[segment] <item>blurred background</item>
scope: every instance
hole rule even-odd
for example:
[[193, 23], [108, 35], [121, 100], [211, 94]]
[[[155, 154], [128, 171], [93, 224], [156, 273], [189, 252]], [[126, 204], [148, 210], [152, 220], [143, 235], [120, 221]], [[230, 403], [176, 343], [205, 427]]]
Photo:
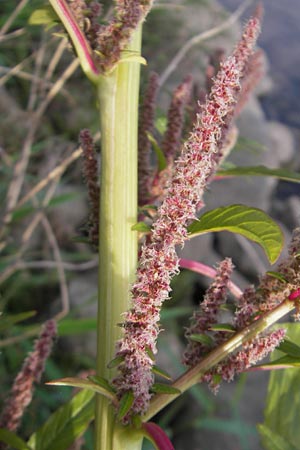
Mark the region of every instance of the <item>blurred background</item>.
[[[93, 369], [95, 362], [95, 319], [97, 288], [97, 255], [87, 242], [88, 201], [82, 175], [78, 134], [81, 129], [88, 127], [97, 139], [98, 117], [93, 88], [83, 76], [68, 44], [60, 35], [27, 23], [33, 11], [44, 4], [43, 0], [19, 1], [0, 0], [0, 198], [1, 203], [0, 258], [0, 306], [6, 317], [0, 327], [1, 336], [0, 373], [1, 381], [0, 402], [4, 403], [8, 391], [43, 321], [70, 308], [68, 315], [60, 322], [58, 339], [52, 356], [47, 363], [44, 380], [77, 375]], [[231, 165], [264, 165], [299, 172], [300, 166], [299, 46], [300, 32], [300, 0], [274, 1], [265, 3], [265, 17], [259, 45], [265, 52], [265, 75], [239, 120], [239, 139], [229, 158]], [[217, 397], [200, 384], [161, 413], [157, 420], [168, 432], [177, 450], [260, 450], [261, 446], [256, 424], [263, 421], [263, 410], [268, 378], [265, 373], [242, 374], [234, 383], [222, 386]], [[151, 69], [164, 74], [172, 59], [190, 38], [223, 23], [241, 4], [240, 0], [172, 0], [157, 2], [144, 27], [143, 53], [149, 65], [142, 68], [142, 94]], [[233, 203], [241, 203], [263, 209], [281, 224], [288, 243], [292, 229], [300, 224], [300, 185], [272, 179], [247, 177], [217, 181], [211, 185], [205, 199], [206, 210]], [[182, 370], [180, 358], [185, 345], [184, 329], [189, 323], [188, 318], [201, 299], [210, 280], [184, 270], [173, 282], [173, 296], [162, 312], [159, 365], [176, 377]], [[187, 244], [181, 255], [213, 266], [225, 256], [231, 256], [236, 267], [234, 280], [242, 288], [257, 281], [259, 275], [270, 268], [266, 258], [259, 248], [243, 239], [225, 233], [204, 236]], [[196, 92], [205, 84], [205, 71], [210, 55], [218, 49], [230, 51], [240, 35], [241, 25], [252, 11], [250, 6], [238, 21], [212, 37], [192, 47], [164, 83], [158, 97], [156, 122], [157, 134], [165, 118], [173, 89], [189, 73], [193, 74]], [[24, 417], [20, 434], [25, 438], [71, 395], [71, 389], [46, 387], [42, 384], [37, 387], [33, 401]], [[92, 450], [92, 429], [85, 434], [81, 449]], [[151, 449], [146, 442], [145, 450]]]

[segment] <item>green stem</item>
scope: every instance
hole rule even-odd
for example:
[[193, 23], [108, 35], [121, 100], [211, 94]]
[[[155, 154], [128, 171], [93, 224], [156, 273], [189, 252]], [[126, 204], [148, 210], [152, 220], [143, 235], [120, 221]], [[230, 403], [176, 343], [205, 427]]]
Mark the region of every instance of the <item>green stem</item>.
[[[284, 301], [280, 305], [257, 320], [240, 332], [236, 334], [229, 340], [215, 349], [199, 363], [194, 367], [186, 372], [176, 380], [174, 382], [172, 386], [180, 390], [181, 394], [184, 392], [194, 385], [198, 383], [202, 375], [210, 369], [230, 355], [231, 353], [235, 351], [244, 343], [254, 338], [287, 314], [295, 308], [295, 303], [290, 301]], [[149, 420], [170, 403], [177, 398], [180, 394], [174, 395], [160, 395], [155, 396], [151, 401], [150, 407], [143, 419], [145, 422]]]
[[[137, 222], [137, 141], [138, 105], [140, 63], [133, 60], [119, 63], [116, 69], [107, 76], [101, 76], [97, 88], [100, 112], [101, 132], [101, 185], [99, 239], [99, 295], [98, 318], [97, 372], [99, 376], [111, 379], [113, 375], [111, 370], [107, 369], [107, 365], [114, 356], [116, 341], [121, 337], [121, 329], [118, 325], [122, 320], [122, 313], [129, 309], [130, 299], [129, 287], [133, 281], [137, 263], [137, 233], [131, 230], [132, 225]], [[116, 444], [114, 413], [110, 404], [104, 397], [98, 396], [96, 404], [95, 445], [95, 450], [117, 450], [125, 446]], [[127, 49], [139, 55], [141, 43], [141, 26], [134, 34], [131, 42]], [[137, 445], [132, 445], [132, 449], [137, 449]]]

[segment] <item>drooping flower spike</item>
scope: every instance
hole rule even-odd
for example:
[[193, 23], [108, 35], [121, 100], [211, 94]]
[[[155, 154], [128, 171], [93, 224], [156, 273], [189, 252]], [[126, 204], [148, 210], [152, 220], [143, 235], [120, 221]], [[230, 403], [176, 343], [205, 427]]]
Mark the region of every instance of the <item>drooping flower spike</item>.
[[217, 169], [218, 155], [228, 128], [228, 118], [233, 117], [241, 82], [248, 59], [253, 53], [254, 46], [260, 30], [260, 18], [256, 15], [250, 19], [246, 26], [241, 40], [230, 57], [222, 63], [209, 96], [199, 116], [189, 138], [183, 146], [181, 155], [175, 164], [173, 177], [167, 190], [166, 196], [160, 208], [149, 239], [142, 249], [136, 280], [132, 288], [132, 308], [125, 314], [123, 326], [124, 336], [117, 344], [116, 355], [121, 357], [122, 361], [118, 367], [118, 374], [113, 381], [120, 399], [129, 390], [135, 395], [132, 407], [126, 420], [130, 420], [130, 415], [143, 413], [147, 410], [151, 396], [150, 390], [153, 383], [152, 367], [154, 363], [151, 355], [156, 353], [156, 342], [159, 331], [159, 319], [162, 303], [169, 297], [171, 278], [178, 273], [178, 259], [175, 249], [176, 245], [183, 245], [187, 237], [187, 223], [195, 218], [197, 208], [201, 202], [208, 182]]

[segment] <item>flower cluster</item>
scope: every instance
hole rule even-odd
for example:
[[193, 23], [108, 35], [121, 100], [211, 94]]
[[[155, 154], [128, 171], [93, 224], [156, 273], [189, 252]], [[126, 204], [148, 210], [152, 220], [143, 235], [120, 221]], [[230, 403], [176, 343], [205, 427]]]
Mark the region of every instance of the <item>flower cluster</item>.
[[118, 367], [119, 373], [113, 381], [120, 399], [129, 390], [133, 392], [134, 400], [130, 414], [142, 414], [148, 407], [150, 396], [149, 391], [153, 382], [152, 366], [153, 362], [151, 355], [156, 353], [156, 342], [159, 331], [159, 315], [162, 303], [169, 297], [171, 279], [178, 271], [178, 259], [175, 249], [176, 245], [183, 245], [187, 235], [187, 225], [195, 216], [197, 208], [202, 199], [208, 181], [217, 169], [218, 153], [225, 134], [224, 127], [228, 117], [232, 117], [245, 67], [249, 58], [252, 54], [255, 43], [260, 30], [260, 19], [255, 15], [246, 26], [242, 38], [231, 56], [221, 64], [220, 70], [215, 79], [214, 85], [189, 138], [184, 145], [180, 156], [174, 166], [174, 173], [163, 202], [158, 211], [157, 220], [154, 222], [149, 240], [142, 248], [136, 281], [132, 288], [132, 308], [125, 314], [123, 338], [117, 343], [116, 355], [121, 357], [122, 361]]
[[84, 179], [88, 189], [88, 194], [90, 206], [90, 214], [88, 222], [89, 240], [97, 249], [99, 238], [99, 195], [100, 197], [98, 178], [98, 166], [95, 151], [95, 145], [89, 129], [85, 129], [80, 132], [79, 138], [83, 152], [83, 168], [82, 170]]
[[35, 343], [34, 349], [25, 360], [21, 370], [15, 380], [8, 399], [0, 417], [0, 426], [14, 432], [19, 427], [24, 411], [31, 401], [33, 393], [34, 385], [32, 384], [39, 382], [43, 372], [45, 363], [52, 349], [53, 340], [56, 335], [56, 322], [53, 320], [49, 320], [44, 325], [40, 335]]

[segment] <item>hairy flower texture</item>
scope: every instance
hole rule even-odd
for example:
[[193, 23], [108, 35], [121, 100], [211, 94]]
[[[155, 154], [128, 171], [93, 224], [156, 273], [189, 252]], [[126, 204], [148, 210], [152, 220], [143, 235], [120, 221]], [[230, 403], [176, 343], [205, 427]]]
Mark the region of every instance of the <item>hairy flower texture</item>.
[[92, 49], [94, 49], [96, 45], [98, 34], [101, 27], [98, 21], [99, 16], [101, 15], [102, 9], [102, 5], [97, 1], [72, 0], [68, 0], [68, 4], [72, 12], [77, 23], [87, 38]]
[[183, 361], [185, 365], [192, 367], [200, 361], [206, 353], [211, 350], [211, 346], [204, 343], [195, 342], [191, 338], [192, 335], [197, 334], [201, 334], [209, 336], [217, 344], [219, 341], [219, 333], [213, 332], [210, 331], [210, 327], [218, 322], [218, 315], [220, 306], [226, 304], [228, 285], [233, 268], [232, 262], [230, 258], [227, 258], [220, 263], [214, 281], [207, 290], [202, 303], [200, 305], [199, 310], [195, 311], [192, 318], [192, 324], [186, 331], [185, 335], [188, 340], [188, 344], [183, 356]]
[[229, 356], [229, 357], [203, 376], [201, 381], [206, 381], [213, 392], [217, 393], [219, 388], [221, 379], [228, 382], [232, 381], [236, 375], [244, 372], [264, 358], [278, 347], [284, 338], [286, 333], [286, 329], [279, 329], [252, 340], [243, 344], [242, 350], [233, 355]]
[[99, 69], [103, 73], [113, 68], [116, 63], [120, 60], [121, 52], [126, 46], [133, 32], [136, 28], [140, 21], [144, 20], [152, 5], [153, 0], [116, 0], [115, 15], [111, 22], [107, 25], [100, 28], [97, 39], [97, 45], [95, 49], [99, 56], [96, 62]]
[[254, 317], [272, 310], [281, 303], [289, 298], [293, 292], [297, 292], [300, 286], [300, 227], [294, 230], [289, 249], [289, 257], [280, 263], [275, 272], [267, 272], [261, 279], [257, 289], [251, 287], [245, 290], [239, 301], [235, 317], [235, 325], [237, 329], [241, 329], [250, 324]]
[[150, 75], [139, 119], [138, 140], [138, 192], [139, 206], [149, 203], [150, 193], [151, 172], [150, 167], [150, 152], [151, 144], [147, 135], [153, 131], [156, 97], [158, 89], [158, 77], [157, 73], [153, 72]]
[[182, 150], [181, 155], [175, 164], [173, 177], [164, 200], [158, 211], [157, 219], [153, 225], [149, 241], [143, 245], [136, 280], [132, 288], [132, 309], [125, 314], [123, 338], [117, 344], [117, 356], [122, 356], [122, 363], [118, 366], [119, 372], [113, 382], [117, 389], [117, 394], [120, 399], [129, 389], [134, 393], [134, 399], [130, 415], [146, 412], [150, 397], [149, 390], [153, 382], [151, 354], [157, 354], [156, 342], [159, 331], [159, 314], [162, 304], [169, 297], [171, 278], [178, 273], [178, 257], [175, 250], [176, 245], [183, 245], [187, 237], [187, 225], [195, 216], [197, 207], [201, 201], [208, 181], [217, 169], [216, 154], [221, 141], [224, 122], [228, 114], [232, 114], [236, 101], [236, 93], [238, 92], [245, 65], [252, 53], [260, 27], [258, 18], [253, 16], [247, 24], [242, 38], [232, 55], [222, 65], [203, 110]]
[[188, 75], [178, 86], [173, 93], [171, 102], [168, 113], [167, 122], [167, 128], [162, 141], [161, 148], [166, 160], [166, 168], [158, 172], [157, 170], [153, 178], [151, 191], [153, 199], [163, 200], [166, 190], [166, 188], [170, 181], [172, 175], [174, 162], [177, 156], [181, 146], [182, 133], [184, 122], [184, 115], [185, 109], [190, 99], [193, 79], [191, 75]]
[[88, 189], [88, 194], [90, 206], [90, 212], [88, 224], [89, 236], [90, 241], [97, 249], [99, 240], [99, 197], [98, 166], [95, 154], [95, 145], [89, 129], [83, 129], [80, 133], [79, 139], [83, 150], [83, 176]]
[[245, 75], [242, 81], [241, 86], [241, 91], [237, 105], [235, 111], [235, 115], [238, 116], [244, 107], [247, 102], [249, 97], [261, 80], [264, 74], [263, 55], [263, 51], [259, 50], [254, 53], [250, 59], [245, 71]]
[[24, 411], [31, 401], [35, 382], [39, 382], [44, 369], [45, 363], [51, 351], [53, 340], [56, 335], [56, 323], [54, 320], [50, 320], [45, 323], [39, 336], [35, 343], [34, 349], [25, 360], [21, 370], [15, 380], [8, 399], [1, 414], [0, 421], [0, 427], [8, 429], [10, 431], [15, 431], [20, 424]]

